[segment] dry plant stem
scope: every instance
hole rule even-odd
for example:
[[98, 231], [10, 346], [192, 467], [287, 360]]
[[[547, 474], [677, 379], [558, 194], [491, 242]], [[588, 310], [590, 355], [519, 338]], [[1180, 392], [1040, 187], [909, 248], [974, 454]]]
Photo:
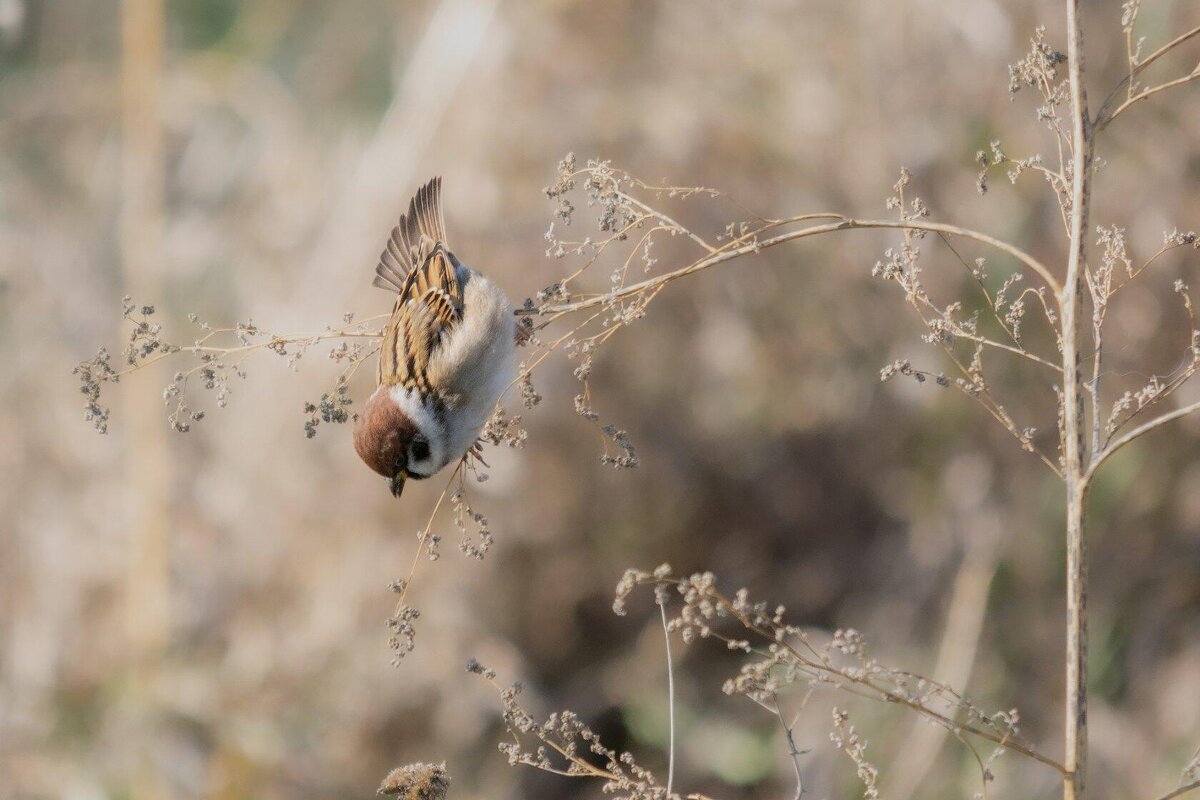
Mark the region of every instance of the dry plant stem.
[[[546, 764], [538, 765], [537, 769], [569, 778], [589, 777], [615, 781], [619, 779], [618, 775], [602, 767], [595, 765], [576, 753], [568, 751], [552, 739], [535, 733], [541, 743], [552, 750], [571, 765], [571, 769], [558, 769]], [[716, 800], [710, 796], [700, 793], [690, 793], [685, 796], [685, 800]], [[496, 681], [493, 674], [484, 674], [484, 679], [498, 691], [504, 691]], [[511, 736], [516, 744], [520, 746], [520, 737], [514, 731]]]
[[1067, 0], [1068, 73], [1071, 99], [1073, 160], [1070, 251], [1060, 306], [1062, 310], [1063, 362], [1064, 477], [1066, 485], [1067, 592], [1066, 695], [1064, 744], [1064, 800], [1080, 800], [1084, 797], [1087, 765], [1087, 715], [1086, 544], [1084, 538], [1084, 504], [1086, 491], [1082, 364], [1079, 349], [1079, 309], [1083, 294], [1092, 158], [1092, 144], [1086, 95], [1083, 83], [1083, 42], [1078, 0]]
[[668, 683], [669, 743], [667, 792], [668, 796], [672, 793], [675, 768], [675, 694], [673, 674], [673, 665], [670, 642], [670, 638], [666, 614], [666, 605], [665, 600], [659, 604], [665, 642]]
[[1183, 785], [1160, 797], [1156, 800], [1172, 800], [1196, 789], [1200, 789], [1200, 778], [1187, 784]]
[[[880, 686], [869, 677], [853, 670], [842, 669], [827, 661], [805, 641], [805, 646], [810, 652], [803, 652], [790, 642], [778, 640], [773, 632], [755, 623], [753, 619], [739, 609], [729, 597], [712, 588], [707, 596], [747, 630], [766, 642], [785, 648], [805, 668], [845, 682], [840, 688], [848, 693], [896, 704], [913, 710], [958, 735], [965, 734], [976, 736], [1053, 768], [1065, 776], [1069, 773], [1064, 765], [1018, 740], [983, 729], [969, 723], [961, 723], [904, 695]], [[675, 580], [654, 578], [646, 581], [657, 585], [676, 586]], [[710, 635], [728, 644], [734, 640], [715, 631], [711, 631]]]
[[[793, 800], [800, 800], [804, 792], [803, 780], [799, 762], [800, 751], [796, 747], [794, 735], [794, 727], [796, 720], [790, 725], [786, 722], [782, 713], [778, 696], [776, 692], [771, 693], [773, 704], [771, 710], [777, 718], [783, 730], [788, 748], [788, 753], [794, 770], [796, 781], [796, 790]], [[807, 702], [808, 696], [807, 694], [801, 704], [803, 707]]]
[[664, 223], [668, 230], [673, 230], [683, 233], [710, 253], [716, 253], [719, 248], [715, 248], [702, 238], [681, 225], [667, 215], [649, 206], [640, 200], [625, 193], [618, 191], [618, 195], [627, 201], [641, 209], [647, 216], [655, 218]]
[[1103, 357], [1103, 331], [1108, 299], [1112, 292], [1106, 287], [1093, 286], [1093, 281], [1084, 269], [1093, 309], [1092, 321], [1093, 351], [1091, 373], [1091, 380], [1084, 385], [1091, 398], [1092, 428], [1089, 458], [1094, 459], [1101, 447], [1101, 384]]
[[[130, 293], [155, 296], [161, 293], [164, 172], [163, 138], [160, 110], [165, 14], [160, 1], [125, 0], [121, 8], [122, 196], [119, 221], [122, 279]], [[164, 426], [156, 419], [157, 401], [153, 395], [136, 393], [126, 399], [129, 420], [127, 458], [130, 521], [125, 607], [130, 656], [136, 669], [153, 669], [169, 636], [170, 571], [169, 566], [169, 454]]]
[[[134, 800], [150, 800], [169, 791], [163, 770], [151, 756], [154, 737], [163, 730], [154, 711], [153, 691], [171, 631], [170, 511], [171, 463], [166, 428], [157, 417], [158, 401], [152, 394], [133, 393], [125, 400], [128, 419], [125, 499], [129, 516], [126, 572], [123, 597], [127, 638], [126, 645], [128, 720], [140, 732], [129, 745], [133, 769], [127, 794]], [[119, 223], [122, 281], [127, 292], [154, 297], [161, 293], [165, 176], [164, 138], [161, 113], [165, 28], [165, 11], [161, 0], [126, 0], [120, 4], [121, 52], [121, 202]]]
[[1195, 37], [1200, 36], [1200, 25], [1199, 25], [1180, 35], [1160, 48], [1138, 64], [1131, 72], [1131, 76], [1134, 77], [1157, 60], [1168, 53], [1169, 51]]
[[679, 278], [761, 250], [794, 240], [840, 231], [858, 229], [902, 229], [942, 233], [974, 240], [993, 247], [1015, 258], [1034, 270], [1057, 296], [1061, 296], [1061, 287], [1048, 268], [1030, 254], [1012, 245], [980, 232], [946, 224], [926, 222], [902, 222], [886, 220], [858, 220], [834, 213], [820, 213], [783, 221], [776, 224], [786, 224], [812, 218], [832, 218], [840, 221], [805, 228], [762, 240], [756, 239], [729, 249], [721, 249], [682, 268], [622, 288], [616, 291], [573, 302], [534, 309], [517, 309], [517, 315], [560, 315], [603, 305], [614, 300], [637, 295], [662, 286]]
[[419, 540], [409, 572], [399, 596], [394, 613], [398, 613], [405, 604], [406, 597], [431, 532], [433, 522], [440, 507], [449, 493], [451, 487], [462, 471], [465, 460], [460, 461], [448, 480], [435, 505]]
[[[1030, 359], [1061, 373], [1061, 365], [1039, 357], [1027, 351], [1014, 331], [996, 309], [996, 302], [992, 292], [988, 290], [983, 280], [979, 278], [974, 278], [996, 321], [1015, 346], [993, 341], [977, 335], [972, 335], [964, 331], [955, 331], [955, 336], [999, 348]], [[1031, 294], [1037, 298], [1046, 316], [1046, 320], [1057, 338], [1062, 336], [1055, 322], [1054, 313], [1046, 303], [1045, 293], [1029, 286], [1022, 291], [1015, 302], [1023, 301], [1026, 295]], [[945, 234], [939, 233], [939, 238], [970, 274], [971, 266]]]
[[[1092, 457], [1093, 462], [1106, 458], [1112, 448], [1108, 446], [1119, 441], [1123, 444], [1125, 440], [1124, 436], [1115, 441], [1113, 437], [1138, 417], [1141, 413], [1158, 405], [1186, 383], [1197, 371], [1200, 356], [1193, 356], [1192, 363], [1186, 365], [1176, 377], [1170, 379], [1160, 391], [1114, 426], [1100, 448], [1093, 450]], [[1138, 435], [1152, 429], [1158, 425], [1179, 418], [1196, 409], [1196, 405], [1190, 405], [1147, 422], [1138, 429]], [[1095, 470], [1090, 468], [1090, 472]]]
[[1145, 90], [1127, 100], [1114, 110], [1111, 115], [1104, 122], [1105, 126], [1129, 108], [1139, 102], [1177, 86], [1185, 84], [1194, 80], [1200, 79], [1200, 64], [1192, 72], [1185, 76]]
[[[976, 401], [983, 408], [1007, 430], [1015, 436], [1019, 436], [1014, 422], [1001, 405], [995, 399], [989, 390], [985, 389], [979, 393], [972, 393], [955, 383], [964, 396]], [[942, 348], [945, 355], [963, 375], [969, 377], [970, 373], [969, 369], [953, 351], [950, 347], [943, 344]], [[1042, 452], [1036, 450], [1032, 452], [1057, 476], [1062, 479], [1064, 474], [1057, 464]], [[922, 321], [928, 324], [927, 320], [922, 316]]]
[[[1130, 73], [1109, 95], [1097, 115], [1094, 125], [1096, 132], [1102, 131], [1121, 113], [1137, 102], [1165, 90], [1192, 80], [1200, 79], [1200, 64], [1188, 75], [1133, 95], [1132, 83], [1138, 74], [1175, 48], [1200, 35], [1200, 26], [1196, 26], [1161, 47], [1145, 59], [1131, 68]], [[1124, 101], [1114, 107], [1123, 88], [1127, 91]]]
[[1113, 288], [1108, 296], [1110, 300], [1114, 296], [1122, 289], [1126, 287], [1156, 262], [1161, 256], [1177, 248], [1180, 245], [1169, 244], [1165, 244], [1139, 267], [1129, 274], [1127, 278]]
[[1135, 439], [1165, 424], [1200, 410], [1200, 402], [1196, 402], [1162, 415], [1131, 430], [1113, 441], [1098, 454], [1084, 476], [1085, 483], [1090, 480], [1100, 466], [1112, 455], [1121, 448]]
[[169, 358], [180, 352], [198, 354], [208, 354], [225, 357], [233, 355], [245, 354], [264, 349], [269, 349], [283, 345], [300, 345], [306, 347], [330, 340], [359, 338], [382, 339], [382, 331], [361, 330], [361, 325], [373, 320], [385, 318], [390, 315], [376, 315], [351, 325], [317, 334], [286, 334], [274, 335], [270, 339], [232, 347], [222, 347], [206, 343], [216, 335], [237, 333], [237, 328], [219, 328], [210, 330], [193, 344], [174, 348], [116, 372], [113, 377], [119, 378], [135, 371], [141, 370], [164, 359]]

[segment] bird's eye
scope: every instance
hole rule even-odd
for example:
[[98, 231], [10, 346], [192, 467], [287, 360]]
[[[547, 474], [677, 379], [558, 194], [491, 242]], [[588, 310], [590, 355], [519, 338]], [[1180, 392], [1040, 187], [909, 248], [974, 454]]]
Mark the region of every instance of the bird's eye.
[[422, 461], [426, 459], [430, 456], [430, 447], [427, 440], [422, 437], [415, 437], [412, 442], [411, 447], [411, 456], [414, 461]]

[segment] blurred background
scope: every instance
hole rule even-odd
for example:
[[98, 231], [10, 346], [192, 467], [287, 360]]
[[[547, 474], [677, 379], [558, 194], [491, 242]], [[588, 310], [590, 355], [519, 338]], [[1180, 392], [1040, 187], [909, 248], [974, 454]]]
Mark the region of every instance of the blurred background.
[[[596, 430], [573, 413], [573, 364], [557, 357], [536, 378], [545, 402], [524, 416], [531, 436], [524, 450], [489, 450], [492, 479], [470, 490], [498, 540], [483, 563], [459, 556], [451, 518], [438, 517], [444, 557], [423, 565], [408, 600], [421, 609], [415, 652], [393, 669], [384, 623], [441, 483], [412, 484], [399, 504], [353, 454], [349, 427], [326, 425], [306, 441], [302, 404], [329, 388], [338, 368], [315, 348], [294, 373], [270, 353], [249, 362], [228, 403], [184, 435], [169, 432], [160, 393], [174, 367], [143, 371], [106, 390], [114, 414], [106, 437], [86, 423], [72, 365], [126, 339], [119, 298], [157, 304], [168, 342], [191, 339], [188, 312], [222, 326], [249, 318], [272, 331], [303, 331], [391, 308], [369, 279], [384, 237], [419, 182], [440, 173], [452, 246], [467, 262], [482, 265], [518, 302], [575, 266], [542, 255], [553, 206], [542, 193], [564, 153], [611, 159], [648, 180], [722, 187], [752, 212], [773, 217], [826, 209], [879, 218], [901, 164], [935, 215], [1009, 238], [1050, 263], [1062, 263], [1062, 231], [1050, 192], [1035, 178], [976, 194], [974, 153], [997, 137], [1011, 155], [1054, 152], [1025, 93], [1009, 102], [1006, 66], [1022, 55], [1036, 23], [1061, 44], [1061, 4], [1027, 0], [542, 2], [345, 0], [336, 4], [282, 0], [0, 0], [0, 798], [367, 798], [393, 765], [447, 759], [455, 798], [599, 797], [596, 785], [508, 767], [494, 745], [501, 734], [495, 692], [461, 666], [472, 656], [525, 685], [532, 710], [575, 709], [609, 742], [665, 776], [666, 678], [657, 609], [642, 595], [623, 619], [610, 613], [612, 589], [626, 566], [713, 569], [728, 591], [746, 585], [816, 631], [855, 626], [885, 664], [937, 675], [992, 710], [1020, 708], [1023, 733], [1055, 757], [1061, 752], [1063, 554], [1057, 480], [958, 393], [877, 378], [892, 358], [944, 370], [895, 286], [870, 279], [870, 267], [894, 238], [865, 232], [783, 246], [673, 284], [642, 320], [603, 350], [592, 379], [596, 411], [630, 432], [642, 466], [620, 473], [600, 463]], [[1200, 430], [1195, 419], [1143, 439], [1111, 462], [1092, 495], [1092, 783], [1103, 795], [1153, 797], [1173, 787], [1200, 738]], [[1121, 117], [1104, 144], [1092, 224], [1125, 226], [1136, 260], [1156, 251], [1164, 230], [1196, 228], [1200, 217], [1200, 94], [1188, 86]], [[725, 798], [789, 797], [794, 785], [777, 720], [719, 688], [741, 659], [703, 642], [675, 648], [680, 747], [676, 786]], [[849, 707], [888, 797], [959, 798], [979, 790], [968, 752], [904, 712], [828, 692], [788, 694], [807, 789], [815, 797], [856, 797], [853, 763], [829, 744], [830, 706]], [[1195, 252], [1170, 254], [1113, 309], [1111, 396], [1179, 365], [1189, 334], [1171, 283], [1196, 278]], [[1088, 81], [1096, 104], [1125, 70], [1119, 1], [1087, 3]], [[1020, 424], [1055, 429], [1046, 377], [995, 361], [995, 382]], [[1052, 797], [1059, 792], [1054, 771], [1008, 754], [997, 763], [993, 797]], [[1138, 25], [1151, 49], [1200, 21], [1194, 3], [1147, 0]], [[744, 213], [719, 200], [667, 201], [669, 212], [712, 237]], [[927, 242], [929, 283], [948, 298], [969, 291], [961, 265]], [[663, 268], [695, 256], [682, 242], [657, 252]], [[1169, 78], [1193, 67], [1196, 52], [1159, 68]], [[369, 396], [371, 367], [354, 379], [356, 405]], [[584, 208], [569, 233], [595, 235]], [[1013, 266], [993, 261], [997, 284]]]

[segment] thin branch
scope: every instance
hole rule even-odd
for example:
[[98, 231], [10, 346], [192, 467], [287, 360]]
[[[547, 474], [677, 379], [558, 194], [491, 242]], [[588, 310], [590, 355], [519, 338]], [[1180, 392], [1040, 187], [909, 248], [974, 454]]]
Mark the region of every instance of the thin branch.
[[[1112, 90], [1099, 111], [1094, 122], [1097, 131], [1103, 130], [1116, 115], [1111, 109], [1122, 89], [1129, 88], [1138, 74], [1162, 57], [1175, 48], [1200, 35], [1200, 26], [1196, 26], [1167, 43], [1131, 69], [1129, 75], [1125, 78]], [[1126, 104], [1130, 101], [1127, 97]]]
[[[800, 229], [760, 241], [754, 240], [735, 248], [718, 251], [687, 266], [619, 289], [615, 291], [568, 303], [531, 309], [517, 309], [517, 315], [537, 315], [570, 313], [602, 305], [656, 288], [686, 275], [701, 271], [733, 259], [787, 242], [833, 232], [854, 229], [901, 229], [942, 233], [974, 240], [1005, 252], [1033, 269], [1057, 295], [1062, 289], [1048, 268], [1030, 254], [1010, 244], [984, 233], [948, 224], [924, 222], [905, 222], [874, 220], [859, 220], [832, 213], [804, 216], [836, 219], [841, 221]], [[796, 220], [785, 220], [782, 224]]]
[[[794, 736], [794, 727], [798, 717], [789, 725], [784, 718], [781, 710], [777, 692], [772, 691], [771, 694], [773, 705], [770, 709], [777, 718], [784, 732], [789, 756], [793, 766], [796, 780], [796, 790], [793, 800], [800, 800], [804, 792], [803, 780], [799, 760], [801, 753], [796, 746]], [[802, 706], [807, 702], [808, 695], [806, 695]]]
[[209, 340], [218, 335], [243, 333], [253, 336], [262, 330], [257, 328], [252, 331], [236, 328], [212, 328], [190, 345], [177, 346], [172, 345], [149, 357], [116, 372], [104, 379], [112, 383], [131, 373], [141, 370], [178, 353], [207, 354], [224, 357], [243, 354], [262, 349], [273, 349], [280, 346], [297, 345], [307, 348], [327, 340], [361, 338], [382, 339], [382, 330], [370, 330], [365, 327], [367, 323], [390, 315], [376, 315], [339, 328], [330, 328], [319, 334], [272, 334], [269, 339], [263, 339], [236, 346], [224, 347], [208, 344]]
[[698, 244], [711, 254], [718, 251], [704, 239], [690, 230], [681, 225], [668, 215], [653, 208], [642, 201], [618, 189], [617, 195], [642, 209], [647, 216], [655, 218], [664, 223], [668, 228], [688, 237]]
[[[973, 392], [957, 380], [948, 384], [968, 398], [975, 401], [1009, 432], [1013, 435], [1024, 450], [1035, 455], [1059, 478], [1064, 478], [1060, 466], [1038, 449], [1029, 447], [1018, 431], [1016, 424], [985, 387], [977, 392]], [[969, 376], [967, 369], [949, 348], [943, 346], [943, 352], [960, 371]], [[912, 374], [935, 380], [946, 378], [946, 375], [923, 370], [913, 369]], [[967, 386], [976, 386], [967, 380]]]
[[[985, 299], [993, 317], [1014, 345], [1007, 345], [962, 330], [957, 324], [953, 332], [956, 337], [969, 339], [978, 343], [1009, 351], [1055, 370], [1061, 373], [1061, 366], [1040, 357], [1026, 350], [1016, 331], [1012, 329], [998, 312], [995, 300], [986, 287], [981, 277], [975, 275], [970, 266], [959, 252], [944, 234], [938, 233], [939, 237], [956, 258], [973, 277]], [[1056, 336], [1061, 336], [1053, 320], [1053, 313], [1046, 304], [1043, 292], [1028, 286], [1013, 303], [1023, 300], [1026, 294], [1032, 294], [1038, 297], [1045, 312], [1049, 323]]]
[[394, 614], [398, 614], [404, 605], [409, 589], [430, 535], [434, 520], [440, 507], [449, 493], [450, 488], [458, 477], [466, 460], [465, 455], [451, 474], [436, 503], [429, 517], [427, 524], [419, 536], [418, 546], [414, 554], [413, 560], [396, 604]]
[[[960, 722], [900, 692], [878, 684], [868, 675], [854, 669], [842, 669], [829, 662], [827, 658], [815, 650], [802, 634], [798, 639], [811, 655], [807, 655], [786, 639], [779, 640], [774, 629], [758, 624], [730, 598], [714, 588], [708, 588], [705, 595], [745, 629], [763, 640], [783, 648], [798, 660], [800, 666], [811, 673], [846, 681], [848, 685], [841, 685], [839, 689], [861, 696], [906, 707], [955, 733], [973, 735], [1025, 756], [1053, 768], [1065, 776], [1069, 773], [1063, 764], [1006, 734], [1002, 735], [966, 722]], [[679, 583], [677, 579], [652, 577], [648, 575], [638, 583], [660, 585], [678, 588]], [[728, 645], [733, 639], [709, 628], [708, 635]]]
[[1022, 348], [1008, 345], [960, 330], [956, 330], [952, 332], [955, 337], [964, 339], [995, 348], [1007, 351], [1013, 354], [1017, 355], [1061, 373], [1062, 367]]
[[[1109, 434], [1105, 441], [1105, 446], [1112, 441], [1116, 433], [1123, 429], [1143, 412], [1160, 404], [1188, 382], [1198, 369], [1197, 364], [1200, 356], [1194, 356], [1191, 361], [1177, 370], [1179, 374], [1174, 377], [1167, 375], [1169, 382], [1158, 388], [1157, 392], [1140, 406], [1136, 408], [1126, 417], [1118, 422], [1113, 422], [1116, 416], [1110, 417]], [[1151, 381], [1156, 381], [1158, 376], [1151, 376]]]
[[1158, 800], [1172, 800], [1196, 789], [1200, 788], [1200, 778], [1187, 784], [1183, 785], [1168, 793], [1156, 799]]
[[1192, 72], [1187, 75], [1147, 89], [1128, 99], [1119, 106], [1108, 116], [1097, 123], [1097, 131], [1102, 130], [1122, 113], [1137, 103], [1175, 87], [1200, 79], [1200, 64]]
[[[566, 769], [553, 766], [543, 754], [542, 748], [538, 748], [537, 759], [530, 753], [518, 752], [510, 756], [512, 764], [522, 764], [549, 773], [572, 778], [596, 778], [604, 780], [615, 786], [628, 780], [628, 776], [622, 773], [620, 764], [627, 763], [616, 753], [602, 748], [598, 739], [588, 731], [586, 740], [593, 744], [588, 750], [608, 758], [611, 769], [595, 765], [582, 756], [575, 744], [559, 740], [551, 734], [549, 726], [536, 724], [526, 711], [510, 698], [505, 701], [504, 718], [515, 748], [519, 751], [524, 747], [519, 731], [536, 738], [543, 746], [551, 749], [569, 765]], [[505, 691], [496, 681], [494, 672], [477, 667], [476, 671], [504, 697]], [[708, 795], [700, 793], [690, 793], [685, 796], [686, 800], [715, 800]], [[509, 715], [514, 711], [529, 722], [528, 726], [514, 724]], [[666, 797], [674, 797], [668, 787]]]
[[668, 623], [665, 610], [667, 598], [663, 597], [659, 603], [665, 643], [668, 683], [669, 739], [668, 774], [666, 792], [668, 797], [672, 794], [675, 766], [675, 693], [671, 647]]
[[1173, 49], [1194, 37], [1200, 36], [1200, 24], [1177, 37], [1160, 48], [1138, 64], [1132, 71], [1132, 76], [1134, 77], [1146, 68]]
[[[986, 300], [993, 317], [1005, 333], [1019, 349], [1020, 354], [1027, 354], [1017, 334], [999, 314], [994, 297], [984, 283], [982, 275], [977, 275], [964, 258], [944, 234], [938, 233], [939, 237], [956, 258], [972, 276]], [[1054, 315], [1047, 305], [1043, 292], [1028, 286], [1015, 300], [1023, 300], [1026, 294], [1033, 294], [1038, 297], [1045, 312], [1047, 320], [1057, 338], [1061, 336], [1054, 319]], [[1061, 367], [1041, 359], [1034, 359], [1040, 361], [1061, 371]]]
[[[1196, 333], [1196, 320], [1192, 303], [1186, 290], [1182, 290], [1183, 304], [1188, 316], [1189, 329], [1193, 332], [1189, 344], [1190, 360], [1163, 377], [1169, 381], [1164, 385], [1160, 384], [1157, 375], [1151, 376], [1148, 387], [1152, 386], [1155, 390], [1149, 398], [1138, 396], [1138, 406], [1122, 420], [1116, 421], [1121, 406], [1115, 406], [1107, 428], [1107, 436], [1104, 443], [1105, 448], [1112, 441], [1115, 434], [1136, 419], [1139, 414], [1160, 404], [1188, 382], [1200, 368], [1200, 334]], [[1093, 462], [1100, 451], [1096, 449], [1092, 455]]]
[[1101, 447], [1101, 384], [1104, 340], [1103, 336], [1104, 322], [1107, 310], [1107, 300], [1112, 296], [1108, 285], [1112, 282], [1110, 269], [1104, 287], [1096, 286], [1090, 274], [1085, 271], [1089, 290], [1092, 298], [1093, 310], [1092, 330], [1093, 334], [1092, 378], [1085, 386], [1090, 394], [1092, 414], [1092, 431], [1090, 452], [1093, 459]]
[[[1000, 402], [995, 399], [986, 383], [979, 383], [969, 367], [962, 362], [949, 344], [942, 342], [941, 346], [944, 353], [961, 373], [963, 377], [963, 382], [955, 381], [953, 385], [965, 396], [976, 401], [1014, 437], [1021, 444], [1022, 448], [1037, 455], [1060, 479], [1064, 476], [1059, 466], [1024, 439], [1017, 425]], [[912, 305], [928, 327], [928, 322], [915, 304]]]
[[1186, 241], [1174, 241], [1165, 244], [1140, 266], [1133, 270], [1126, 279], [1112, 289], [1108, 296], [1110, 298], [1116, 295], [1122, 289], [1127, 286], [1141, 274], [1155, 263], [1164, 254], [1176, 249], [1187, 246]]
[[1133, 429], [1111, 442], [1096, 458], [1085, 475], [1085, 480], [1089, 480], [1104, 461], [1125, 445], [1160, 426], [1200, 410], [1200, 402], [1196, 402], [1160, 416], [1138, 427]]

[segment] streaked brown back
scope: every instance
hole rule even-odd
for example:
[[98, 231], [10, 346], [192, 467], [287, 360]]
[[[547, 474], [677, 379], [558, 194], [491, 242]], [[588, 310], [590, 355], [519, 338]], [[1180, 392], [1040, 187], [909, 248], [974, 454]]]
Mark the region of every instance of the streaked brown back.
[[440, 199], [440, 178], [434, 178], [417, 192], [406, 213], [392, 232], [377, 269], [376, 285], [394, 289], [398, 294], [391, 318], [384, 332], [377, 372], [378, 383], [382, 385], [401, 385], [428, 394], [432, 389], [426, 374], [430, 357], [459, 319], [462, 306], [462, 289], [456, 273], [454, 258], [446, 246]]

